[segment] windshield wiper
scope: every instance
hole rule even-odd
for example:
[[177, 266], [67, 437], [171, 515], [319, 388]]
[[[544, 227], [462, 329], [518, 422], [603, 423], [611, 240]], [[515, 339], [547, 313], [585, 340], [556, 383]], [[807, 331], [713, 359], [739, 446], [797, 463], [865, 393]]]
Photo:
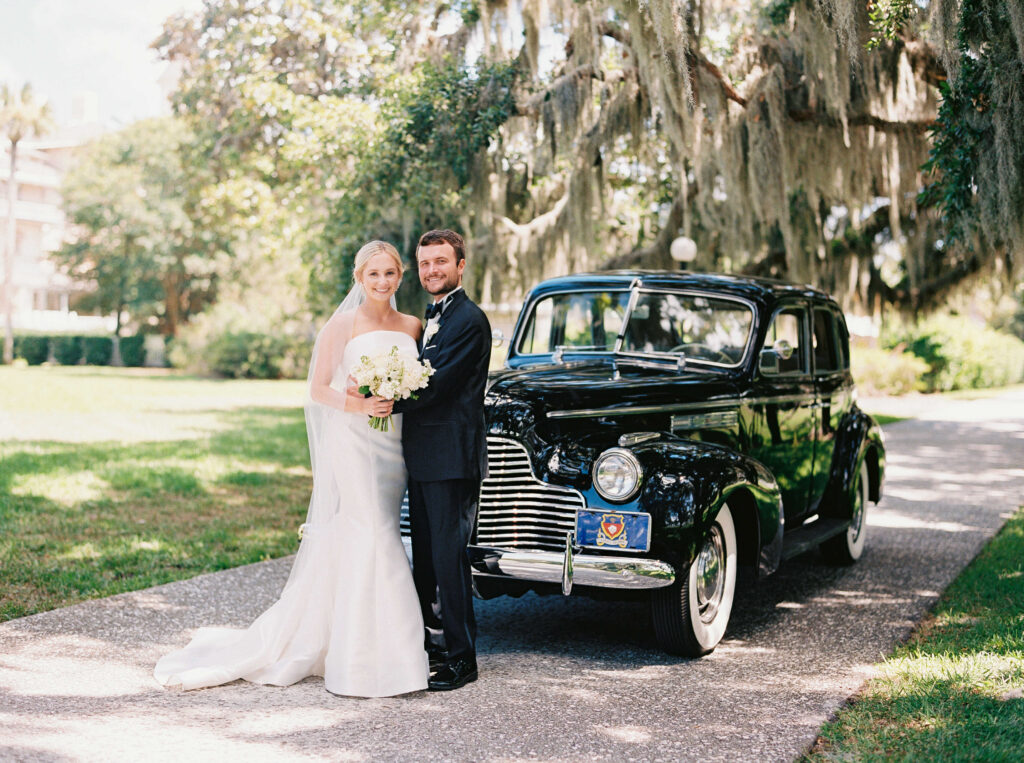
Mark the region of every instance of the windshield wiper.
[[565, 352], [577, 352], [596, 351], [613, 352], [613, 350], [605, 345], [556, 345], [552, 358], [553, 362], [558, 363], [562, 363], [562, 358]]

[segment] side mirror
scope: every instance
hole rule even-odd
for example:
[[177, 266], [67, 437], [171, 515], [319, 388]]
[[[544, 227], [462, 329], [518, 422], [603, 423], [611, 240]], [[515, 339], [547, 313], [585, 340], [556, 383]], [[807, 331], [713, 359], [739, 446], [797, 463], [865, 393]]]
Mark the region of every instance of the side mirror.
[[504, 335], [501, 329], [494, 329], [491, 334], [492, 342], [492, 347], [499, 347], [508, 340]]
[[771, 374], [775, 374], [779, 373], [779, 357], [776, 351], [771, 348], [762, 348], [759, 359], [759, 369], [762, 373]]
[[794, 353], [794, 348], [786, 339], [779, 339], [770, 347], [766, 347], [761, 350], [759, 361], [759, 369], [762, 373], [771, 374], [776, 374], [781, 373], [780, 364], [780, 360], [788, 360], [792, 358]]

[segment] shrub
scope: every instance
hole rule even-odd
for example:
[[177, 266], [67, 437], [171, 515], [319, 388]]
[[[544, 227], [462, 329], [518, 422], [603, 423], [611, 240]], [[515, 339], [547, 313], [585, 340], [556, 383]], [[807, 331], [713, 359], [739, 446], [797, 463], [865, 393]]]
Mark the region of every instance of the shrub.
[[930, 368], [923, 360], [899, 347], [890, 350], [874, 347], [855, 345], [851, 347], [851, 368], [859, 393], [870, 396], [899, 395], [921, 390], [925, 387], [921, 378]]
[[79, 363], [83, 356], [83, 341], [81, 336], [62, 335], [53, 337], [53, 350], [55, 359], [62, 365], [75, 365]]
[[142, 333], [137, 335], [121, 337], [119, 343], [120, 356], [124, 366], [133, 367], [140, 367], [144, 365], [146, 356], [144, 344], [145, 337]]
[[250, 305], [222, 300], [181, 328], [167, 348], [167, 359], [173, 367], [204, 375], [220, 375], [235, 378], [306, 378], [312, 346], [308, 323], [302, 318], [265, 305]]
[[16, 336], [14, 342], [14, 356], [22, 358], [30, 365], [39, 365], [43, 363], [48, 359], [50, 337], [38, 335], [30, 335], [28, 336]]
[[86, 364], [91, 365], [105, 366], [110, 364], [113, 348], [113, 341], [110, 337], [96, 336], [88, 336], [83, 339], [84, 356]]
[[270, 379], [289, 377], [294, 378], [305, 373], [309, 350], [307, 344], [288, 337], [277, 336], [256, 332], [243, 331], [239, 332], [226, 332], [213, 338], [202, 352], [211, 371], [220, 375], [233, 378], [247, 378]]
[[1010, 335], [958, 318], [947, 316], [938, 316], [885, 336], [884, 343], [889, 347], [904, 345], [908, 351], [922, 359], [929, 366], [922, 378], [926, 391], [942, 391], [1000, 386], [1016, 383], [1024, 380], [1024, 342]]

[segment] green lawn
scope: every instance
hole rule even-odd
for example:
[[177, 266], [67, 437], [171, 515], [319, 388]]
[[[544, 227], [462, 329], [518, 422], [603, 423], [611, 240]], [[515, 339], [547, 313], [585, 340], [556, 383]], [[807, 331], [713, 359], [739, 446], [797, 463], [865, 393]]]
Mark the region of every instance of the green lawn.
[[161, 372], [87, 368], [0, 368], [0, 621], [96, 597], [105, 596], [291, 553], [297, 548], [296, 531], [305, 514], [311, 482], [302, 407], [303, 382], [220, 381], [199, 379]]
[[911, 640], [883, 663], [882, 672], [824, 730], [807, 760], [1018, 761], [1024, 757], [1024, 517], [1022, 509], [945, 592], [933, 613], [918, 628]]
[[904, 416], [900, 416], [877, 413], [872, 414], [872, 416], [879, 425], [884, 428], [885, 426], [902, 421], [907, 420], [912, 417]]

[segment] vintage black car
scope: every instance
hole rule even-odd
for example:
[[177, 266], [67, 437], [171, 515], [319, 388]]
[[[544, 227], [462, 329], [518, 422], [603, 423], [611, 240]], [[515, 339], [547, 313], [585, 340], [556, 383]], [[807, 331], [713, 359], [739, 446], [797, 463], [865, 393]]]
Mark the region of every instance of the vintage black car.
[[493, 375], [486, 397], [489, 475], [482, 483], [476, 532], [469, 550], [477, 593], [485, 598], [522, 592], [638, 596], [649, 598], [656, 639], [670, 653], [699, 657], [716, 648], [729, 622], [739, 568], [749, 570], [743, 579], [772, 574], [782, 559], [816, 547], [833, 563], [853, 563], [863, 554], [867, 502], [880, 500], [885, 460], [882, 431], [857, 405], [849, 365], [849, 339], [843, 314], [835, 301], [816, 289], [762, 279], [691, 273], [622, 271], [560, 277], [543, 282], [529, 293], [510, 341], [505, 369]]

